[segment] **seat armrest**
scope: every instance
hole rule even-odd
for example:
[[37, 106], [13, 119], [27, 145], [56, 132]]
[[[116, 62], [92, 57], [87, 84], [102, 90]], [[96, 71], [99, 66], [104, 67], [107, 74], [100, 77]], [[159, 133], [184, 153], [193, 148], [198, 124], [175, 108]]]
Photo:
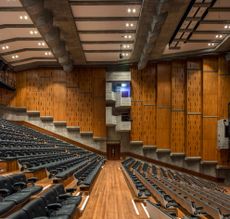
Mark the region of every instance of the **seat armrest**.
[[47, 206], [48, 210], [57, 210], [63, 206], [59, 203], [51, 203], [53, 204], [48, 204]]
[[57, 197], [62, 200], [65, 199], [72, 197], [71, 195], [66, 193], [67, 194], [62, 194]]
[[10, 194], [10, 191], [7, 189], [0, 189], [0, 196], [5, 197]]
[[13, 188], [16, 190], [20, 189], [20, 190], [26, 187], [26, 183], [24, 182], [17, 182], [13, 184]]
[[27, 183], [31, 183], [32, 185], [37, 182], [38, 178], [36, 177], [32, 177], [27, 179]]
[[77, 190], [78, 189], [72, 188], [68, 188], [65, 190], [67, 193], [71, 193], [71, 194]]

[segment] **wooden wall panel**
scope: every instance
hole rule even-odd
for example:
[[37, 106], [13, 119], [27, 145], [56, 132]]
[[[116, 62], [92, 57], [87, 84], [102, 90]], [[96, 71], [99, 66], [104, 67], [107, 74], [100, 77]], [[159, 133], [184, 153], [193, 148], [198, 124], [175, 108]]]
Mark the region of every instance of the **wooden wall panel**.
[[156, 143], [157, 147], [165, 149], [170, 149], [170, 129], [171, 121], [170, 123], [171, 117], [171, 112], [170, 108], [157, 108], [157, 128], [156, 132], [157, 134], [157, 138]]
[[203, 142], [202, 141], [202, 69], [200, 60], [195, 60], [197, 61], [188, 61], [187, 64], [187, 80], [186, 101], [187, 105], [186, 128], [186, 155], [192, 157], [201, 156]]
[[156, 66], [150, 64], [148, 68], [138, 72], [136, 68], [131, 69], [131, 74], [132, 82], [131, 80], [132, 92], [132, 99], [131, 116], [132, 120], [131, 135], [131, 141], [142, 141], [146, 145], [156, 145]]
[[186, 132], [187, 130], [186, 137], [186, 141], [187, 139], [186, 146], [186, 155], [190, 157], [194, 157], [201, 156], [202, 146], [202, 119], [201, 115], [195, 115], [193, 114], [189, 115], [188, 113], [187, 118], [187, 127]]
[[14, 91], [10, 91], [3, 88], [0, 88], [0, 105], [9, 105], [14, 97], [15, 93]]
[[185, 62], [180, 61], [182, 62], [173, 62], [172, 65], [172, 76], [171, 80], [172, 92], [172, 105], [171, 124], [171, 151], [174, 152], [185, 152], [185, 89], [186, 69]]
[[93, 117], [92, 122], [93, 120], [93, 129], [94, 135], [95, 137], [106, 136], [106, 128], [104, 124], [106, 123], [105, 118], [105, 113], [106, 108], [105, 99], [105, 91], [106, 77], [106, 73], [104, 69], [97, 69], [93, 74], [94, 78], [93, 79]]
[[[12, 102], [12, 105], [20, 107], [27, 107], [28, 110], [35, 110], [40, 111], [40, 116], [53, 116], [56, 121], [67, 121], [67, 125], [76, 126], [80, 126], [81, 131], [93, 131], [96, 137], [106, 137], [105, 114], [105, 88], [105, 69], [79, 69], [70, 73], [65, 73], [64, 71], [56, 69], [39, 69], [17, 73], [17, 92], [16, 96]], [[92, 109], [97, 106], [97, 109]]]
[[218, 104], [218, 57], [209, 57], [203, 59], [203, 145], [202, 158], [205, 160], [217, 160], [217, 126]]
[[157, 104], [158, 106], [162, 106], [171, 107], [171, 65], [168, 63], [161, 63], [157, 64]]
[[185, 151], [185, 115], [184, 111], [172, 111], [171, 114], [171, 151], [173, 152], [184, 153]]
[[142, 122], [143, 116], [143, 102], [141, 101], [132, 101], [131, 114], [131, 120], [132, 120], [130, 136], [131, 141], [143, 141], [143, 131], [142, 127], [143, 121]]
[[141, 72], [136, 69], [138, 68], [132, 68], [131, 71], [131, 78], [132, 78], [131, 82], [132, 90], [131, 92], [132, 100], [136, 101], [137, 100], [142, 100], [142, 87], [141, 85], [142, 81]]
[[156, 127], [157, 139], [156, 143], [158, 148], [165, 148], [170, 149], [171, 145], [170, 137], [171, 133], [171, 80], [171, 64], [169, 63], [161, 63], [157, 64], [157, 117], [157, 123]]
[[142, 132], [143, 138], [142, 136], [144, 145], [156, 145], [156, 106], [154, 105], [149, 104], [144, 104], [143, 107], [143, 113], [142, 124], [142, 128], [143, 134]]

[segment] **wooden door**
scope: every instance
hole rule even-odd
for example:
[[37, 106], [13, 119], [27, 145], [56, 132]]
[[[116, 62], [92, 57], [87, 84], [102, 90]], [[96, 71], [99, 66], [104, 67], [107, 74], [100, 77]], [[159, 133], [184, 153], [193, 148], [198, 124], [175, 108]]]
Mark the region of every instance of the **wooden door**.
[[120, 144], [107, 144], [107, 159], [110, 160], [120, 160]]

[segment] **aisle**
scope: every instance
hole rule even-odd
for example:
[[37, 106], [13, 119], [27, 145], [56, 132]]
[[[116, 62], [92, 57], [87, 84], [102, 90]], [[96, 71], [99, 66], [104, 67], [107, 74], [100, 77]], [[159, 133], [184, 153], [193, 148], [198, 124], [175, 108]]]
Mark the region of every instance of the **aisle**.
[[140, 216], [136, 215], [132, 202], [132, 196], [124, 177], [120, 169], [120, 161], [108, 161], [102, 170], [96, 182], [90, 195], [90, 199], [82, 216], [81, 219], [145, 219], [147, 218], [143, 211], [140, 209]]

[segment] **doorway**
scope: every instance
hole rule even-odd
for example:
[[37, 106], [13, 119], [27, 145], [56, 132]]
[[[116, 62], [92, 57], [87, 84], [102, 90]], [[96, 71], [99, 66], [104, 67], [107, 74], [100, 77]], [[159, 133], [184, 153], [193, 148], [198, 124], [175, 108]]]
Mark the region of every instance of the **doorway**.
[[107, 159], [110, 160], [120, 160], [120, 144], [107, 144]]

